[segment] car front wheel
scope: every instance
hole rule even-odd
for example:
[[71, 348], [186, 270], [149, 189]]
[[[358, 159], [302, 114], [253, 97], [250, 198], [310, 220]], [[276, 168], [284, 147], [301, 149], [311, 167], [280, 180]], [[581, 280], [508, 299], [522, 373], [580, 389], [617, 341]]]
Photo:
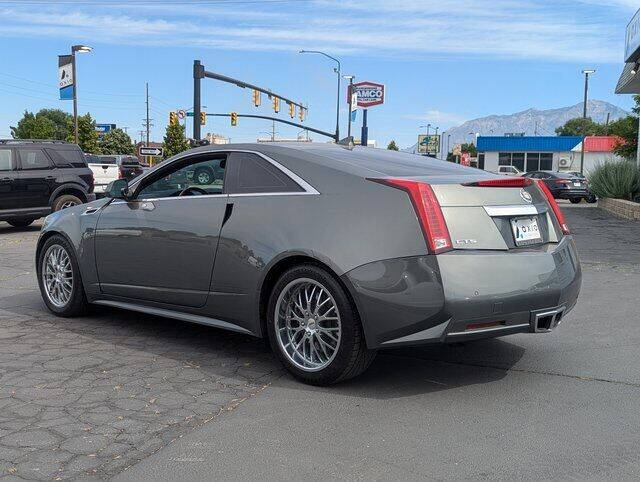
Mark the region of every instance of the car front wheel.
[[570, 201], [571, 203], [576, 204], [580, 203], [582, 199], [580, 198], [571, 198]]
[[19, 218], [21, 219], [16, 219], [8, 220], [7, 223], [14, 227], [26, 227], [32, 224], [34, 220], [33, 218]]
[[283, 364], [295, 377], [304, 382], [316, 385], [327, 385], [354, 377], [366, 370], [375, 357], [375, 352], [367, 349], [363, 332], [357, 312], [344, 289], [334, 277], [323, 269], [314, 265], [302, 265], [287, 270], [280, 278], [273, 289], [268, 306], [268, 331], [272, 347]]
[[55, 235], [45, 241], [39, 252], [37, 263], [37, 273], [39, 286], [43, 300], [50, 311], [59, 316], [68, 317], [80, 315], [85, 312], [88, 306], [81, 278], [79, 267], [73, 250], [69, 242], [63, 236]]

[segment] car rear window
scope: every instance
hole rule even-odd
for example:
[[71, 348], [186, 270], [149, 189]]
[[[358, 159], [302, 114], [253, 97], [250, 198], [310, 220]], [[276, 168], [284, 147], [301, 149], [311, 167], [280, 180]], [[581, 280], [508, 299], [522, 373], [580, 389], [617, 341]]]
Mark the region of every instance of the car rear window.
[[59, 149], [47, 148], [46, 151], [53, 161], [56, 167], [86, 167], [86, 162], [82, 152], [78, 149]]
[[96, 162], [102, 164], [117, 164], [117, 158], [114, 156], [97, 156], [97, 158]]
[[140, 164], [138, 158], [131, 156], [127, 156], [122, 158], [121, 163], [124, 166], [139, 166]]
[[299, 192], [304, 190], [299, 185], [279, 169], [269, 162], [255, 154], [247, 153], [233, 152], [231, 155], [231, 181], [229, 185], [228, 193], [260, 193], [283, 192]]

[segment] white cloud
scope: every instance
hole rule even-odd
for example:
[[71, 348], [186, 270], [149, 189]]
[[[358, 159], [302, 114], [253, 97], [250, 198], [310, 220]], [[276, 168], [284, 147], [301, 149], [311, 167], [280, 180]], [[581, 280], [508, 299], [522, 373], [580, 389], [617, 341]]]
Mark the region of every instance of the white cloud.
[[[538, 0], [495, 0], [489, 1], [457, 0], [446, 2], [419, 0], [408, 2], [392, 2], [385, 0], [316, 0], [300, 3], [253, 4], [244, 12], [237, 4], [209, 6], [205, 4], [185, 6], [179, 3], [151, 8], [147, 5], [111, 6], [107, 15], [104, 8], [84, 7], [82, 11], [69, 6], [34, 9], [28, 6], [0, 9], [0, 16], [5, 19], [0, 36], [89, 37], [95, 41], [118, 44], [195, 46], [239, 50], [295, 51], [301, 48], [327, 50], [341, 55], [356, 54], [385, 57], [389, 56], [447, 58], [466, 56], [484, 56], [488, 58], [526, 58], [559, 61], [614, 63], [621, 61], [624, 29], [632, 0], [609, 0], [606, 5], [596, 5], [595, 0], [549, 2]], [[612, 7], [618, 7], [616, 16], [611, 13]]]
[[448, 112], [437, 110], [428, 110], [422, 114], [409, 114], [402, 116], [407, 119], [414, 120], [426, 123], [430, 123], [434, 126], [438, 125], [442, 127], [451, 126], [456, 126], [461, 124], [468, 120], [464, 115], [456, 112]]

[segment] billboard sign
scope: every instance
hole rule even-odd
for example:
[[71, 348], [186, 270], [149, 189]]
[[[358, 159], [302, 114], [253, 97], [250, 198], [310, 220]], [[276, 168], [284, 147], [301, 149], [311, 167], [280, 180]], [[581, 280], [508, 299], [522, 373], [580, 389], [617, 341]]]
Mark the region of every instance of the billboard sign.
[[418, 137], [418, 142], [417, 151], [419, 154], [431, 156], [437, 156], [440, 146], [440, 135], [433, 135], [419, 134]]
[[[383, 104], [385, 99], [385, 86], [382, 84], [366, 81], [365, 81], [352, 84], [353, 91], [357, 97], [357, 103], [353, 104], [355, 106], [360, 107], [365, 109], [374, 106]], [[351, 85], [347, 90], [347, 101], [348, 103], [351, 95]]]
[[469, 166], [471, 165], [470, 161], [471, 157], [469, 152], [463, 152], [460, 159], [460, 164], [464, 166]]
[[111, 130], [116, 128], [116, 124], [96, 124], [95, 130], [98, 134], [98, 136], [99, 140], [103, 140], [104, 135]]
[[632, 62], [638, 60], [640, 57], [640, 10], [638, 10], [632, 18], [628, 25], [627, 24], [625, 39], [625, 62]]
[[74, 96], [73, 60], [72, 55], [59, 55], [58, 79], [60, 100], [72, 100]]

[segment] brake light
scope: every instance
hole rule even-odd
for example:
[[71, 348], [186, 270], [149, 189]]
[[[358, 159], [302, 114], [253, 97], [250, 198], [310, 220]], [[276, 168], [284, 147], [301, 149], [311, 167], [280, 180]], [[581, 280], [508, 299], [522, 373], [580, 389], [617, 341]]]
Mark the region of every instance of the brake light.
[[545, 196], [547, 201], [551, 208], [564, 234], [570, 234], [570, 231], [564, 215], [554, 198], [553, 195], [545, 183], [541, 180], [536, 180], [536, 185]]
[[559, 180], [555, 180], [555, 184], [562, 185], [568, 185], [572, 184], [572, 181], [563, 179], [557, 179]]
[[509, 177], [511, 178], [482, 180], [468, 183], [463, 183], [464, 186], [477, 187], [505, 187], [509, 188], [520, 187], [526, 187], [532, 185], [533, 181], [531, 178], [521, 177]]
[[369, 179], [369, 180], [402, 190], [408, 194], [416, 213], [429, 250], [433, 254], [438, 254], [452, 249], [452, 244], [447, 226], [442, 211], [441, 207], [430, 185], [426, 183], [411, 180], [401, 179]]

